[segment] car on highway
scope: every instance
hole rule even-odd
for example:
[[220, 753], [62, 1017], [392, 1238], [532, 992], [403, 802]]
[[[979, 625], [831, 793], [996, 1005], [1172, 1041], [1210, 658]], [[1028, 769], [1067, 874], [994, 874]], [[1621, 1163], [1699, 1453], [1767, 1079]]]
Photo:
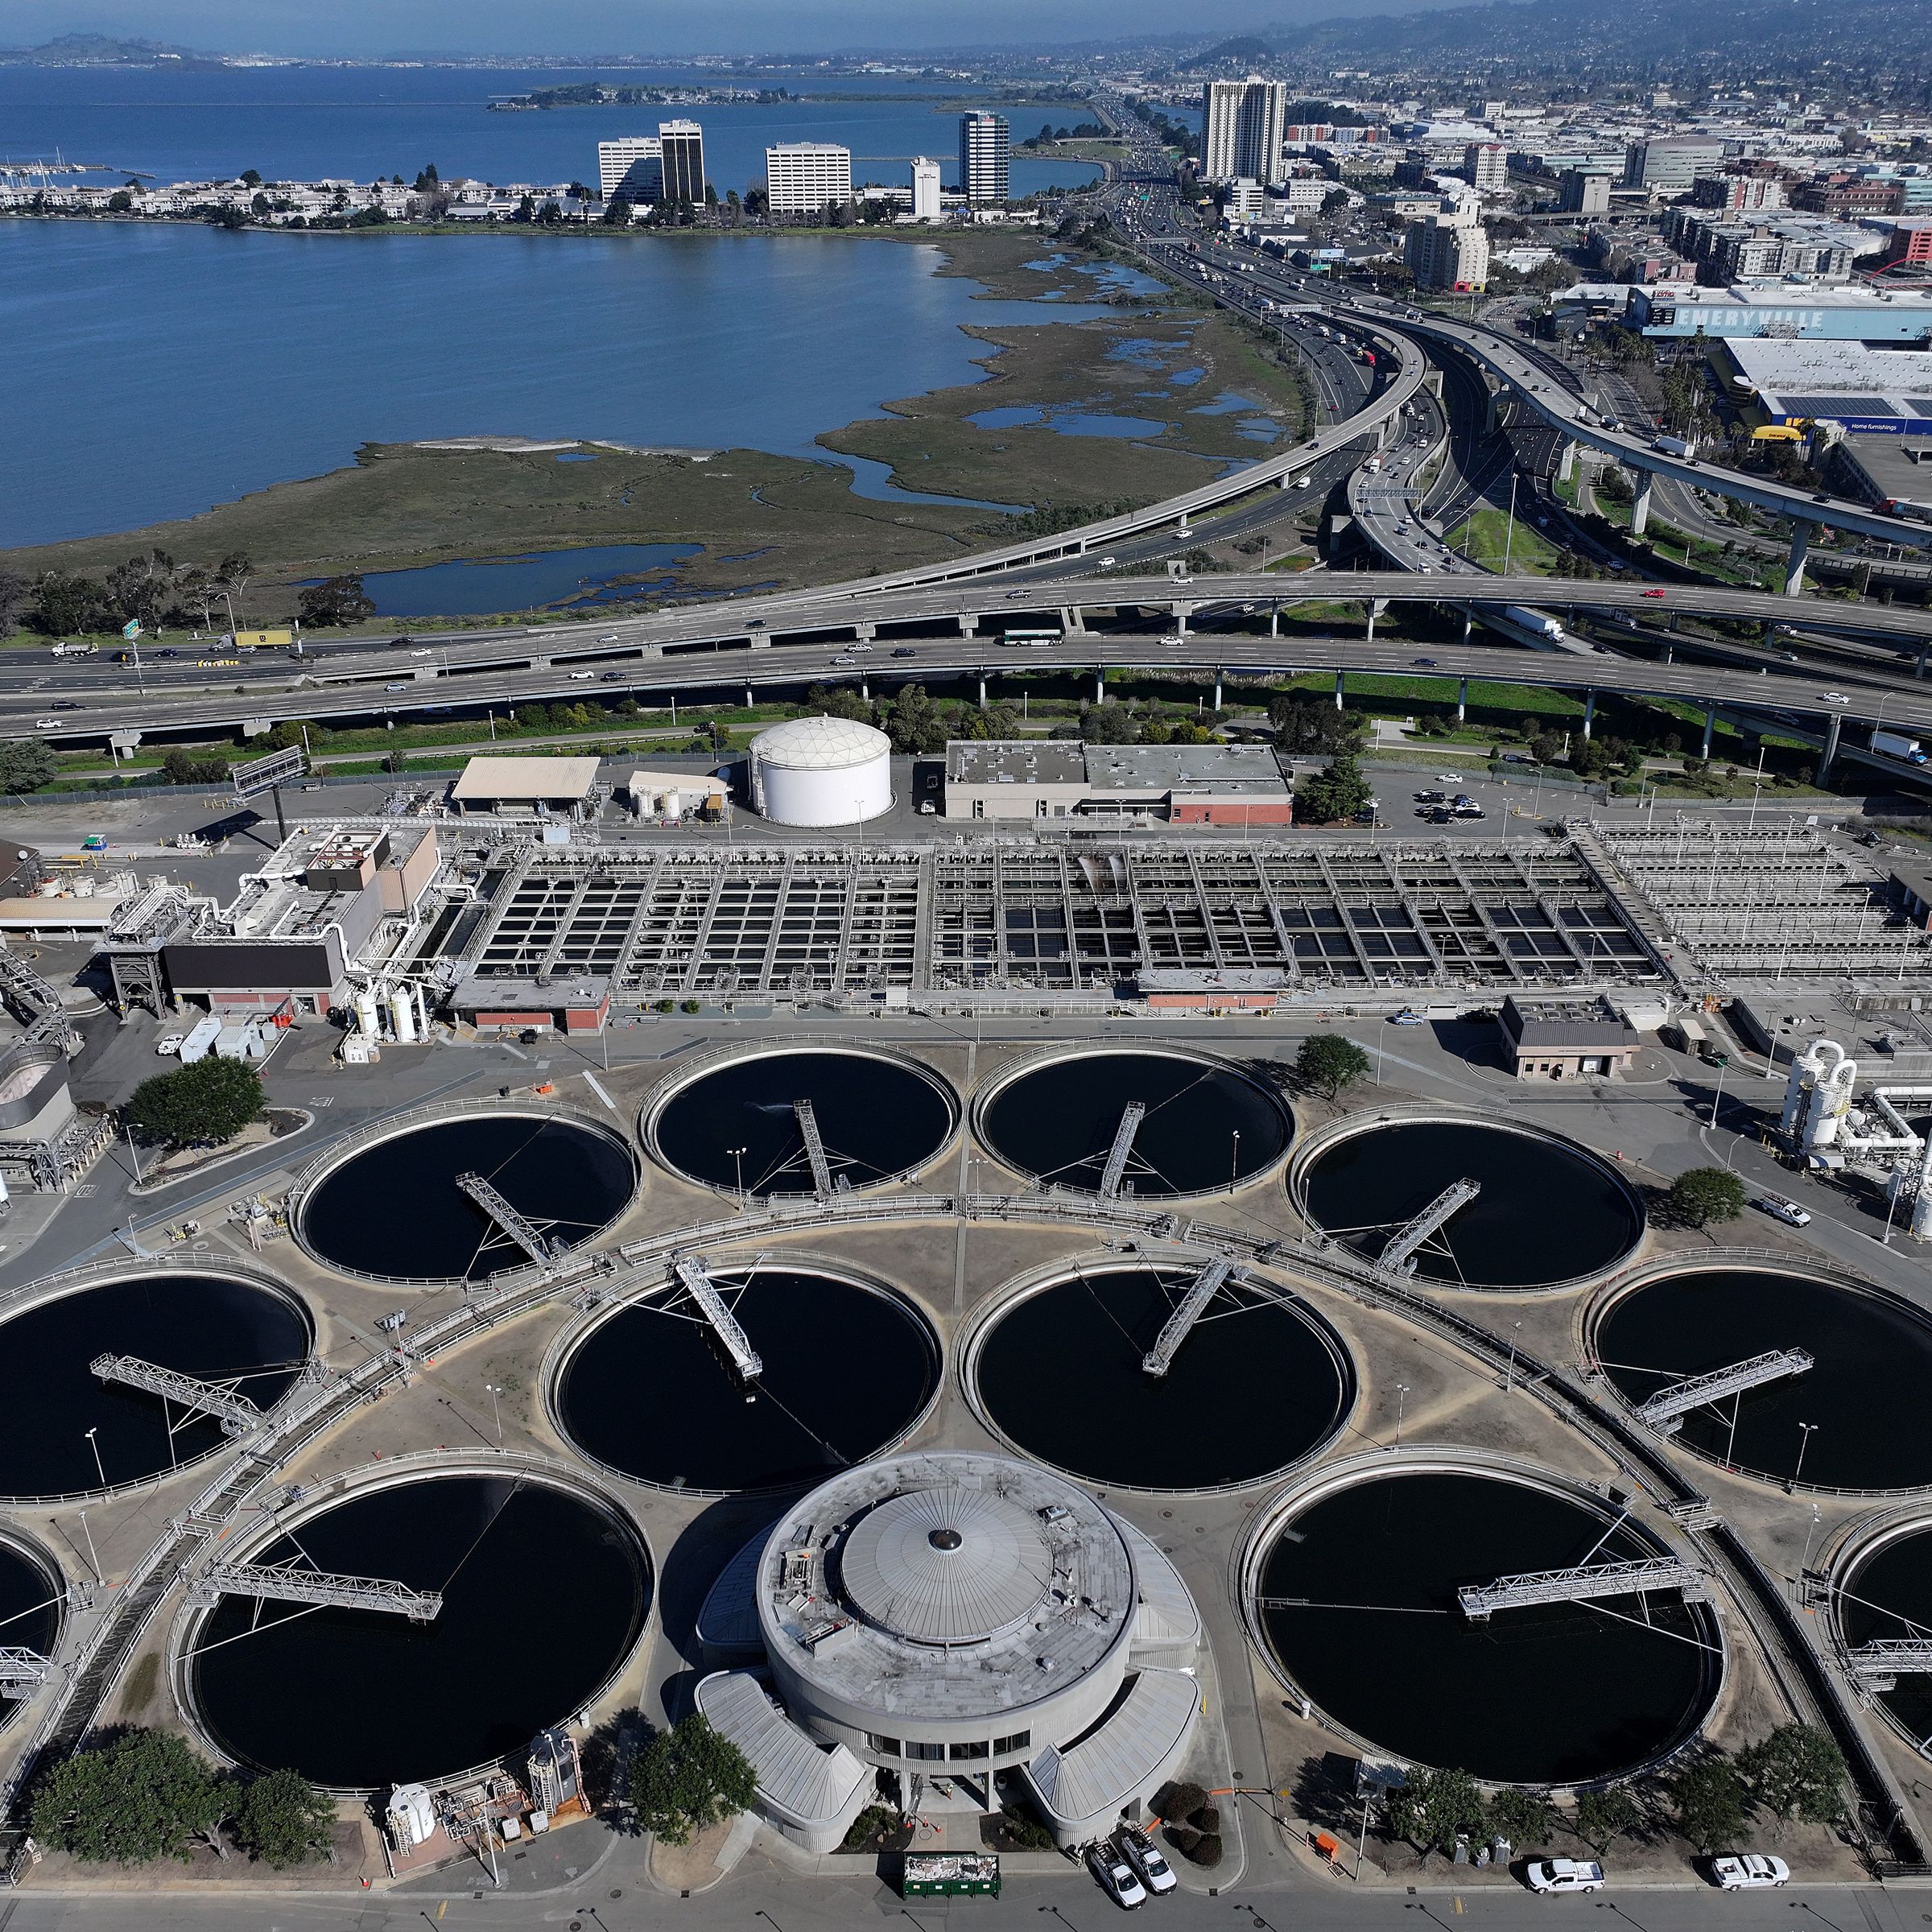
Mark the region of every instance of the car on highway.
[[614, 633], [600, 637], [597, 642], [601, 645], [616, 645], [621, 641]]
[[1145, 1888], [1153, 1895], [1160, 1896], [1177, 1889], [1178, 1879], [1146, 1830], [1130, 1822], [1122, 1822], [1114, 1834], [1114, 1845], [1133, 1870]]
[[916, 654], [911, 647], [901, 646], [894, 648], [890, 654], [894, 659], [910, 659]]
[[180, 1055], [185, 1037], [179, 1032], [163, 1034], [155, 1042], [155, 1051], [157, 1055], [167, 1057]]
[[1827, 691], [1818, 694], [1823, 702], [1838, 706], [1847, 706], [1851, 701], [1847, 695], [1839, 692]]
[[51, 716], [43, 716], [35, 720], [35, 729], [43, 729], [58, 725], [60, 721], [57, 718]]
[[1100, 557], [1096, 561], [1096, 568], [1111, 568], [1116, 566], [1117, 560], [1111, 554]]
[[1096, 1880], [1115, 1903], [1124, 1909], [1133, 1909], [1146, 1902], [1148, 1893], [1134, 1872], [1119, 1852], [1104, 1843], [1097, 1842], [1086, 1848], [1085, 1862]]
[[1412, 666], [1418, 667], [1434, 667], [1438, 661], [1431, 657], [1420, 656], [1412, 659]]
[[388, 642], [390, 648], [410, 645], [411, 640], [407, 634], [393, 636]]
[[79, 701], [69, 700], [58, 700], [52, 703], [52, 708], [56, 712], [69, 712], [79, 710], [82, 708]]
[[180, 654], [179, 650], [173, 647], [167, 647], [153, 654], [163, 658], [174, 658]]
[[1187, 641], [1184, 636], [1178, 633], [1164, 634], [1159, 640], [1162, 646], [1168, 647], [1182, 647]]
[[871, 652], [873, 647], [869, 642], [861, 641], [852, 643], [848, 648], [852, 654], [865, 654]]
[[1657, 601], [1663, 601], [1666, 596], [1666, 591], [1661, 588], [1646, 588], [1640, 593], [1645, 599]]
[[1728, 1891], [1784, 1886], [1791, 1875], [1786, 1861], [1770, 1854], [1733, 1854], [1717, 1856], [1711, 1862], [1712, 1879], [1719, 1888]]
[[570, 681], [576, 682], [592, 681], [597, 674], [590, 670], [582, 670], [568, 674]]
[[1749, 1203], [1752, 1208], [1789, 1226], [1800, 1228], [1808, 1225], [1812, 1218], [1809, 1212], [1798, 1204], [1782, 1197], [1767, 1195], [1752, 1198]]
[[1604, 1886], [1603, 1866], [1595, 1861], [1581, 1861], [1563, 1858], [1527, 1860], [1524, 1875], [1529, 1889], [1538, 1893], [1584, 1893], [1600, 1891]]
[[433, 650], [429, 647], [425, 646], [414, 649], [411, 654], [414, 658], [427, 658], [433, 655]]
[[624, 675], [620, 671], [613, 670], [603, 672], [601, 675], [599, 681], [608, 683], [621, 682]]

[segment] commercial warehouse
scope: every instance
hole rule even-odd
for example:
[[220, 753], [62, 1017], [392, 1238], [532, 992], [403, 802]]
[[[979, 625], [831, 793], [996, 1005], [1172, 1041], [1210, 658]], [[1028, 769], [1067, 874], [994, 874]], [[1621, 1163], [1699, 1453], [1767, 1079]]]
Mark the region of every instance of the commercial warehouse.
[[1228, 827], [1286, 825], [1293, 820], [1290, 782], [1272, 749], [1263, 746], [1218, 745], [1126, 747], [1071, 741], [956, 741], [947, 744], [943, 812], [947, 819], [1042, 820], [1083, 819], [1141, 824], [1165, 823]]

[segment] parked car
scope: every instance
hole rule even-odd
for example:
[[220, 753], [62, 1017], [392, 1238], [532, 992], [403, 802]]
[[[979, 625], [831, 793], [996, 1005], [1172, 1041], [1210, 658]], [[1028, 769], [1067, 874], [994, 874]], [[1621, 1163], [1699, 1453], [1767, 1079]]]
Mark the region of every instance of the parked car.
[[1417, 791], [1413, 795], [1416, 803], [1425, 805], [1433, 805], [1446, 803], [1447, 795], [1438, 790]]
[[1565, 1858], [1528, 1860], [1525, 1874], [1529, 1889], [1541, 1893], [1600, 1892], [1604, 1886], [1603, 1866], [1594, 1861], [1579, 1861]]
[[1149, 1893], [1158, 1896], [1174, 1890], [1179, 1884], [1176, 1876], [1150, 1835], [1138, 1825], [1124, 1822], [1115, 1832], [1115, 1845]]
[[1798, 1204], [1782, 1197], [1765, 1195], [1752, 1198], [1749, 1205], [1789, 1226], [1800, 1228], [1808, 1225], [1812, 1218], [1809, 1212]]
[[1788, 1864], [1775, 1856], [1759, 1854], [1733, 1854], [1714, 1858], [1711, 1868], [1714, 1880], [1719, 1888], [1728, 1891], [1783, 1886], [1790, 1876]]
[[1389, 1017], [1389, 1023], [1402, 1026], [1421, 1026], [1426, 1023], [1423, 1016], [1410, 1009], [1404, 1009]]
[[1145, 1902], [1149, 1895], [1132, 1868], [1118, 1852], [1105, 1843], [1098, 1841], [1087, 1848], [1084, 1860], [1096, 1881], [1117, 1905], [1125, 1909], [1133, 1909]]
[[178, 1032], [162, 1035], [156, 1042], [155, 1050], [156, 1055], [163, 1056], [179, 1056], [184, 1043], [184, 1036]]

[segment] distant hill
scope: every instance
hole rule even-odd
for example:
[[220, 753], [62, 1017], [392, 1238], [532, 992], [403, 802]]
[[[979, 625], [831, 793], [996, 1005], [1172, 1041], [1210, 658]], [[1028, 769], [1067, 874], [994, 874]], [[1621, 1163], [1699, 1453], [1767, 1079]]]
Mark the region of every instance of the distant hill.
[[1236, 36], [1223, 41], [1183, 64], [1181, 71], [1191, 72], [1228, 65], [1249, 65], [1273, 58], [1274, 49], [1267, 40], [1254, 36]]
[[147, 66], [213, 61], [219, 57], [163, 43], [139, 39], [122, 39], [93, 34], [68, 34], [30, 48], [0, 48], [0, 60], [11, 64], [54, 66]]
[[1733, 0], [1724, 6], [1693, 6], [1682, 0], [1627, 0], [1612, 8], [1596, 0], [1500, 0], [1500, 3], [1412, 13], [1359, 15], [1264, 30], [1278, 58], [1357, 62], [1379, 69], [1417, 66], [1432, 61], [1595, 73], [1603, 78], [1608, 65], [1635, 75], [1724, 70], [1761, 78], [1842, 64], [1855, 74], [1869, 75], [1878, 49], [1893, 77], [1932, 61], [1932, 9], [1922, 0]]

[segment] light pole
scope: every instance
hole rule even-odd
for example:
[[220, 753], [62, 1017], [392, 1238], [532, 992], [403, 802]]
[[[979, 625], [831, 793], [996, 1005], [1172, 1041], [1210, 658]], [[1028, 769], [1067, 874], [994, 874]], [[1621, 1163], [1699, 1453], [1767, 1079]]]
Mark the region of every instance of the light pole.
[[1793, 1476], [1786, 1486], [1787, 1494], [1794, 1491], [1802, 1475], [1802, 1464], [1808, 1446], [1810, 1436], [1819, 1426], [1801, 1422], [1798, 1424], [1801, 1432], [1801, 1443]]
[[745, 1210], [745, 1199], [742, 1174], [742, 1157], [747, 1150], [745, 1147], [740, 1146], [727, 1150], [733, 1157], [736, 1172], [736, 1187], [741, 1213]]
[[1406, 1394], [1410, 1392], [1409, 1385], [1398, 1383], [1396, 1386], [1398, 1400], [1398, 1410], [1394, 1439], [1391, 1447], [1392, 1452], [1399, 1450], [1402, 1436]]
[[1811, 1520], [1800, 1567], [1800, 1579], [1808, 1567], [1809, 1556], [1813, 1538], [1819, 1525], [1820, 1512], [1818, 1505], [1814, 1501], [1811, 1509]]
[[1727, 1057], [1725, 1063], [1719, 1067], [1717, 1084], [1713, 1098], [1710, 1124], [1714, 1129], [1716, 1125], [1718, 1112], [1722, 1093], [1724, 1075], [1728, 1071], [1728, 1061]]
[[109, 1487], [105, 1479], [104, 1468], [97, 1443], [97, 1426], [88, 1429], [85, 1434], [93, 1451], [101, 1487], [105, 1490]]
[[499, 1447], [502, 1447], [502, 1429], [498, 1398], [502, 1391], [497, 1385], [485, 1385], [486, 1391], [491, 1394], [493, 1407], [493, 1416]]
[[101, 1567], [85, 1509], [78, 1512], [79, 1518], [89, 1551], [90, 1559], [98, 1583], [105, 1585], [105, 1577]]
[[1513, 1366], [1521, 1324], [1519, 1320], [1513, 1324], [1509, 1344], [1509, 1359], [1506, 1370], [1505, 1393], [1512, 1392], [1513, 1379]]
[[1239, 1143], [1241, 1134], [1239, 1129], [1232, 1130], [1232, 1142], [1230, 1176], [1228, 1185], [1228, 1193], [1231, 1197], [1235, 1191], [1239, 1172], [1238, 1165]]

